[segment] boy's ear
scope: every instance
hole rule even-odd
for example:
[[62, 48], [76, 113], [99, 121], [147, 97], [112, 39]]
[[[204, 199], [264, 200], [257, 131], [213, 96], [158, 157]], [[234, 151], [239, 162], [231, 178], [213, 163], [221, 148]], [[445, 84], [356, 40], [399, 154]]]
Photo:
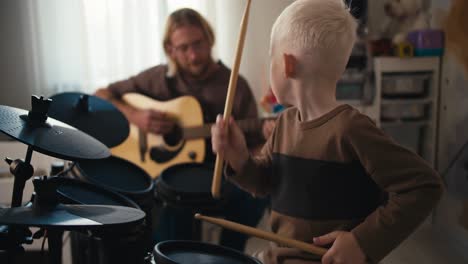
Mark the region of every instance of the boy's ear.
[[283, 54], [284, 72], [286, 78], [294, 78], [296, 74], [297, 62], [296, 57], [295, 59], [294, 55], [288, 54], [284, 53], [286, 54]]

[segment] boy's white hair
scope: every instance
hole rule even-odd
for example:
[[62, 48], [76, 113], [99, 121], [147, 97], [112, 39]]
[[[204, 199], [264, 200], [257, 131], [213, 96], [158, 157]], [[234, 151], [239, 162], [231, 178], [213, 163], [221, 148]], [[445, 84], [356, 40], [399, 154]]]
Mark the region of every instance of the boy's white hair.
[[302, 57], [312, 55], [314, 59], [321, 59], [320, 64], [325, 66], [323, 59], [333, 64], [335, 70], [340, 72], [333, 72], [332, 74], [341, 75], [346, 65], [356, 38], [357, 22], [351, 14], [349, 9], [342, 0], [297, 0], [287, 7], [279, 16], [273, 26], [271, 34], [271, 44], [276, 43], [282, 47], [282, 52], [288, 52]]

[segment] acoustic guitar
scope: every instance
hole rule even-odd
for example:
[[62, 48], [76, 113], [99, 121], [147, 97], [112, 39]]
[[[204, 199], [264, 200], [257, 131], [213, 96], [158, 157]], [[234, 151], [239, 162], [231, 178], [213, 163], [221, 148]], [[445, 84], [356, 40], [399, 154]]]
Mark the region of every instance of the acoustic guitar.
[[[198, 163], [202, 163], [205, 158], [205, 139], [211, 137], [211, 128], [212, 124], [204, 124], [202, 109], [197, 99], [191, 96], [182, 96], [172, 100], [166, 101], [158, 101], [144, 95], [136, 93], [126, 93], [122, 98], [124, 102], [138, 109], [153, 109], [166, 112], [172, 118], [176, 121], [176, 127], [170, 134], [162, 136], [155, 134], [142, 132], [137, 126], [130, 124], [130, 131], [129, 135], [125, 141], [119, 145], [111, 149], [112, 155], [125, 159], [140, 167], [148, 173], [152, 178], [156, 178], [165, 169], [177, 164], [193, 162]], [[261, 131], [264, 119], [249, 119], [237, 121], [240, 128], [245, 132], [250, 132]]]

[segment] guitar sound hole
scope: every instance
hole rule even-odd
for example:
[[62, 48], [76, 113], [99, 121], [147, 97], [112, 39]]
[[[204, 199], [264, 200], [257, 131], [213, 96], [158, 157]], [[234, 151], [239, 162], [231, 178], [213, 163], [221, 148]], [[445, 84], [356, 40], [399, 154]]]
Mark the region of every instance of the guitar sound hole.
[[170, 146], [174, 146], [178, 145], [182, 138], [182, 130], [180, 126], [176, 125], [175, 125], [173, 129], [170, 133], [163, 136], [163, 138], [166, 144]]
[[169, 161], [175, 158], [181, 151], [185, 146], [185, 142], [181, 142], [183, 143], [176, 149], [172, 151], [166, 149], [162, 147], [151, 147], [149, 151], [150, 156], [151, 160], [152, 160], [158, 163], [164, 163]]
[[152, 148], [151, 148], [149, 153], [152, 160], [156, 162], [161, 163], [167, 162], [174, 158], [177, 154], [177, 152], [175, 153], [162, 148], [154, 147]]

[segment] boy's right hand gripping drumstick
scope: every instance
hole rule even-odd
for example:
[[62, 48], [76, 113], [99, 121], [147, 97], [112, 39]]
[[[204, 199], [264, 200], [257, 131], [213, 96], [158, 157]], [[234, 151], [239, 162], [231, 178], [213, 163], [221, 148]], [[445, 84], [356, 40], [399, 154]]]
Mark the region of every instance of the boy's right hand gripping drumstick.
[[[224, 112], [223, 120], [229, 120], [231, 115], [232, 107], [233, 102], [237, 85], [237, 81], [240, 63], [244, 43], [245, 35], [247, 27], [248, 17], [251, 1], [252, 0], [248, 0], [247, 4], [242, 21], [237, 46], [235, 59], [230, 77], [230, 78]], [[221, 176], [222, 175], [223, 161], [224, 160], [222, 156], [218, 154], [216, 159], [213, 178], [212, 183], [211, 193], [214, 198], [220, 198]]]
[[226, 220], [212, 217], [204, 216], [198, 213], [194, 215], [196, 219], [203, 220], [223, 227], [229, 229], [252, 236], [271, 241], [275, 242], [281, 245], [285, 245], [294, 248], [300, 249], [307, 252], [318, 255], [323, 256], [327, 251], [327, 249], [320, 247], [301, 241], [283, 237], [270, 232], [265, 231], [255, 228], [250, 227]]

